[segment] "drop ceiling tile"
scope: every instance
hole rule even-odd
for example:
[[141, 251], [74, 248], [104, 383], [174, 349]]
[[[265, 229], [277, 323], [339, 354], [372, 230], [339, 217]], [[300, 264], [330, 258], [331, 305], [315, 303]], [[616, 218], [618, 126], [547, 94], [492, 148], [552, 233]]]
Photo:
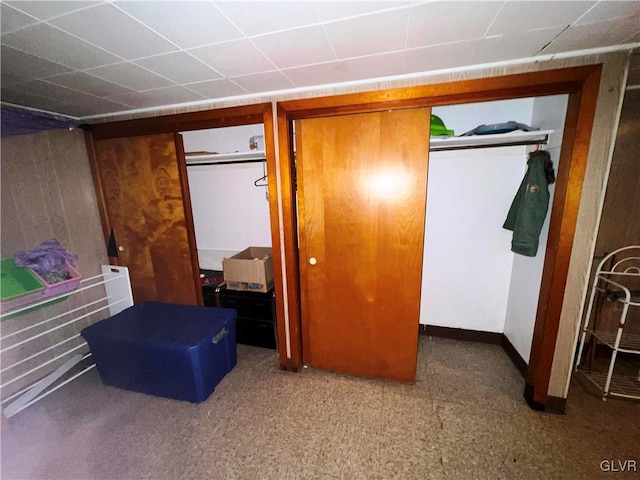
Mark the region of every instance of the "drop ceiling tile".
[[10, 7], [7, 3], [2, 3], [0, 6], [0, 31], [3, 35], [38, 22], [38, 20], [15, 9]]
[[115, 102], [102, 98], [92, 98], [90, 99], [85, 99], [82, 103], [72, 102], [62, 105], [59, 111], [62, 113], [79, 117], [104, 114], [110, 113], [121, 112], [132, 109], [132, 106]]
[[346, 80], [342, 62], [329, 62], [320, 64], [288, 69], [282, 71], [293, 83], [297, 87], [306, 87], [311, 86], [345, 82]]
[[281, 72], [265, 72], [257, 74], [233, 78], [233, 81], [252, 93], [266, 92], [289, 89], [293, 87], [293, 85]]
[[215, 4], [246, 36], [251, 36], [314, 24], [320, 22], [311, 3], [304, 2], [282, 1], [233, 2], [222, 1]]
[[105, 2], [95, 1], [53, 1], [49, 0], [45, 1], [22, 1], [17, 1], [7, 2], [12, 6], [28, 14], [41, 20], [45, 20], [71, 12], [76, 10], [98, 5]]
[[71, 71], [68, 67], [42, 59], [7, 46], [1, 46], [1, 71], [3, 78], [6, 73], [15, 79], [25, 80], [38, 79], [44, 78], [48, 76], [64, 73]]
[[146, 98], [144, 92], [129, 92], [125, 93], [115, 94], [105, 99], [116, 103], [128, 105], [129, 109], [145, 108], [152, 102]]
[[632, 34], [628, 37], [624, 39], [622, 43], [627, 44], [636, 43], [640, 43], [640, 32], [636, 32], [638, 33]]
[[59, 102], [66, 103], [73, 102], [82, 103], [83, 98], [97, 98], [95, 97], [73, 89], [51, 83], [44, 80], [37, 80], [24, 83], [19, 87], [22, 91], [28, 94], [41, 96], [47, 98], [52, 98]]
[[495, 62], [513, 59], [531, 57], [538, 53], [541, 49], [559, 35], [565, 28], [561, 26], [522, 32], [516, 35], [502, 35], [480, 40], [477, 48], [471, 59], [471, 64], [479, 64]]
[[408, 48], [442, 44], [482, 38], [503, 5], [503, 1], [454, 1], [436, 1], [411, 7], [407, 39]]
[[2, 37], [2, 43], [45, 59], [77, 69], [86, 69], [120, 61], [121, 59], [82, 40], [44, 23], [40, 23], [6, 35]]
[[406, 7], [411, 3], [407, 1], [344, 1], [336, 2], [314, 2], [313, 4], [321, 21], [330, 21], [381, 11]]
[[570, 26], [594, 5], [596, 1], [516, 1], [512, 0], [506, 2], [487, 33], [488, 36], [502, 34], [515, 34], [524, 31], [554, 26]]
[[[56, 102], [63, 103], [54, 111], [65, 114], [82, 115], [92, 114], [92, 105], [101, 104], [101, 98], [78, 91], [57, 85], [52, 84], [46, 81], [37, 80], [23, 84], [20, 88], [23, 93], [36, 97], [43, 97], [47, 99], [55, 99]], [[72, 108], [65, 108], [64, 105], [75, 106]], [[42, 106], [46, 102], [40, 102]], [[118, 105], [118, 109], [122, 108]], [[41, 106], [39, 108], [45, 108]]]
[[86, 73], [120, 85], [135, 91], [141, 91], [173, 85], [171, 81], [146, 70], [132, 63], [122, 63], [120, 64], [112, 65], [89, 70]]
[[262, 72], [274, 70], [274, 65], [253, 45], [247, 40], [245, 39], [189, 50], [189, 52], [223, 75], [229, 77]]
[[343, 61], [343, 67], [347, 81], [352, 81], [398, 75], [405, 73], [404, 67], [405, 63], [405, 55], [403, 51], [398, 53], [390, 53], [350, 59]]
[[209, 67], [197, 59], [185, 52], [176, 52], [169, 54], [151, 57], [133, 62], [143, 67], [167, 78], [179, 84], [183, 84], [209, 80], [220, 78], [221, 76]]
[[335, 56], [322, 27], [318, 26], [312, 26], [253, 38], [252, 42], [259, 49], [279, 68], [284, 68], [319, 63], [334, 60]]
[[178, 50], [175, 46], [112, 5], [105, 4], [68, 14], [48, 22], [77, 36], [126, 59], [134, 59]]
[[[607, 21], [617, 17], [624, 17], [634, 15], [640, 17], [640, 2], [636, 0], [630, 1], [625, 1], [619, 0], [617, 1], [600, 1], [587, 12], [584, 16], [580, 18], [576, 25], [580, 25], [590, 23], [594, 23], [602, 21]], [[640, 31], [640, 18], [638, 21], [638, 28]]]
[[324, 27], [339, 59], [375, 54], [404, 49], [409, 15], [409, 9], [402, 9], [388, 12], [374, 14], [326, 24]]
[[185, 87], [211, 99], [229, 97], [233, 96], [244, 95], [248, 93], [248, 91], [228, 79], [218, 79], [209, 81], [201, 82], [185, 85]]
[[106, 97], [120, 93], [130, 92], [132, 90], [94, 76], [81, 72], [76, 72], [47, 78], [48, 82], [100, 97]]
[[124, 10], [157, 32], [183, 48], [189, 48], [241, 38], [242, 34], [238, 30], [212, 3], [201, 1], [159, 1], [135, 2], [128, 1], [124, 2], [115, 2], [116, 6]]
[[410, 50], [405, 53], [405, 73], [427, 72], [435, 70], [452, 68], [470, 64], [471, 56], [477, 47], [479, 40], [468, 41], [428, 47], [424, 47]]
[[619, 44], [624, 42], [628, 37], [637, 33], [638, 29], [638, 25], [632, 16], [607, 22], [601, 22], [574, 26], [565, 31], [540, 53], [546, 54], [594, 48]]
[[7, 73], [3, 71], [1, 81], [2, 87], [9, 87], [19, 85], [19, 84], [24, 82], [25, 80], [14, 76]]
[[47, 98], [36, 95], [29, 94], [25, 92], [5, 87], [3, 84], [0, 95], [3, 101], [12, 104], [34, 108], [40, 109], [51, 112], [60, 112], [63, 105], [63, 103], [50, 98]]
[[205, 100], [204, 96], [180, 86], [172, 86], [172, 87], [150, 90], [144, 92], [120, 94], [109, 97], [110, 100], [131, 105], [137, 108], [146, 108], [179, 104]]

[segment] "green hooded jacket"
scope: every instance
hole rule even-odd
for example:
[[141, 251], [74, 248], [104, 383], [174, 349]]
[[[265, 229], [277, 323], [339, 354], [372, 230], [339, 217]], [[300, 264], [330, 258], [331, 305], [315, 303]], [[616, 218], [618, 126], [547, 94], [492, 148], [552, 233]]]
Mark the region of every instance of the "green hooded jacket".
[[550, 198], [549, 187], [555, 180], [553, 165], [548, 152], [544, 151], [536, 151], [529, 154], [527, 171], [513, 201], [504, 224], [503, 228], [513, 231], [511, 251], [526, 256], [534, 257], [537, 253], [540, 233], [547, 213]]

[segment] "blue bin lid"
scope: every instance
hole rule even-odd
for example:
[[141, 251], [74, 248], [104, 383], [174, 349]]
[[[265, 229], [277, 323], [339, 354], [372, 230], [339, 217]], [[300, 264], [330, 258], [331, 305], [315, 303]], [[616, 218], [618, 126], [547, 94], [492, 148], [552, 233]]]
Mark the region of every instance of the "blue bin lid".
[[157, 302], [144, 302], [130, 307], [115, 315], [83, 329], [81, 333], [86, 340], [99, 339], [106, 339], [160, 346], [164, 348], [193, 348], [219, 331], [230, 322], [236, 321], [237, 313], [232, 309], [180, 305]]

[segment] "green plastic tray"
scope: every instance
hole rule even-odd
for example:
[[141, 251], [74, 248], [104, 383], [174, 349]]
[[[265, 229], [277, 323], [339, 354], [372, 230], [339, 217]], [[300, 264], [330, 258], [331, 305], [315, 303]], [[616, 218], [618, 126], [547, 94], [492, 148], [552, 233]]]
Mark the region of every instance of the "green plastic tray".
[[0, 298], [3, 307], [15, 307], [15, 303], [22, 303], [18, 301], [28, 295], [29, 297], [40, 294], [44, 291], [45, 287], [33, 274], [29, 269], [25, 268], [17, 267], [14, 262], [13, 258], [0, 259]]

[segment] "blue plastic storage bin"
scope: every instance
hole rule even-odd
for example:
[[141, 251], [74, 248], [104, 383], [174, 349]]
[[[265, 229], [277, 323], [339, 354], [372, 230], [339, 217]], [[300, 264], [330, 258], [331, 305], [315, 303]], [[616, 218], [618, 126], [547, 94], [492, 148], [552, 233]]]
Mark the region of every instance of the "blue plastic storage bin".
[[132, 306], [113, 316], [83, 329], [81, 333], [88, 343], [96, 363], [97, 369], [104, 384], [151, 395], [199, 403], [207, 399], [221, 380], [236, 365], [235, 310], [148, 302]]

